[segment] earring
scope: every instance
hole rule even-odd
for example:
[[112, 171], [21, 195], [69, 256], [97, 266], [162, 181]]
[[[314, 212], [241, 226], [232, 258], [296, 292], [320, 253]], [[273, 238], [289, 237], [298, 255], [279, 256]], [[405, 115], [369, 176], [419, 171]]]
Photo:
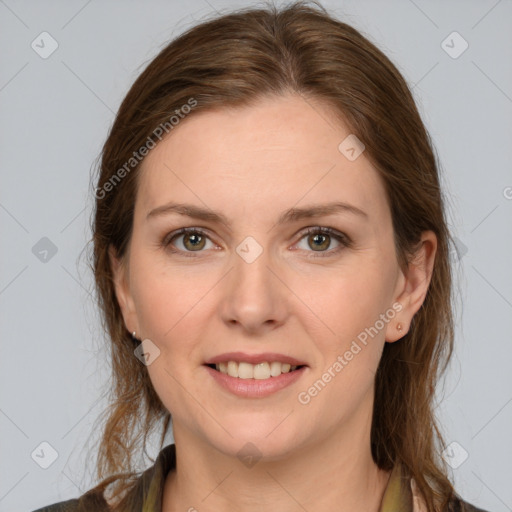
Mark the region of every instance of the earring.
[[133, 339], [136, 340], [137, 340], [136, 335], [136, 331], [133, 331], [132, 336]]
[[397, 330], [401, 333], [403, 328], [402, 329], [402, 325], [401, 323], [397, 323], [397, 327], [396, 325]]

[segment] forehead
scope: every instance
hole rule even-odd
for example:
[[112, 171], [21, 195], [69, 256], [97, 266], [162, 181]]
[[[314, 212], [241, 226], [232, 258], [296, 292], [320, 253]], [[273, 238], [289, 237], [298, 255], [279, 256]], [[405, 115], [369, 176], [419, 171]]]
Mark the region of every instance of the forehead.
[[141, 215], [171, 200], [191, 202], [225, 212], [227, 216], [250, 212], [254, 215], [258, 212], [263, 216], [272, 205], [284, 209], [298, 204], [337, 201], [347, 201], [379, 216], [387, 206], [383, 186], [380, 177], [363, 153], [354, 160], [350, 161], [338, 147], [351, 134], [347, 126], [333, 116], [330, 106], [295, 96], [265, 98], [251, 107], [227, 108], [192, 113], [146, 156], [142, 164], [137, 199]]

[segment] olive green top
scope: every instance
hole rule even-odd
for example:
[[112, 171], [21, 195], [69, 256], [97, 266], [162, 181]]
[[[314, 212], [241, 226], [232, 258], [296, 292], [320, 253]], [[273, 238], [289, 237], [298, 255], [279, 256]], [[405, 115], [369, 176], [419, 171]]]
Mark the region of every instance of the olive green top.
[[[162, 512], [163, 491], [167, 474], [176, 467], [175, 445], [171, 444], [162, 449], [153, 465], [142, 473], [137, 484], [137, 499], [139, 503], [133, 512]], [[413, 480], [402, 477], [400, 465], [396, 465], [391, 473], [390, 478], [386, 487], [380, 507], [378, 512], [429, 512], [417, 491]], [[75, 512], [79, 510], [79, 499], [72, 499], [41, 508], [33, 512]], [[486, 512], [473, 506], [457, 497], [451, 505], [450, 512]], [[84, 494], [81, 498], [85, 506], [84, 510], [91, 510], [91, 512], [101, 512], [96, 504], [94, 509], [87, 507], [88, 499]], [[109, 511], [108, 505], [105, 500], [101, 497], [102, 510]], [[98, 501], [98, 496], [94, 497]]]

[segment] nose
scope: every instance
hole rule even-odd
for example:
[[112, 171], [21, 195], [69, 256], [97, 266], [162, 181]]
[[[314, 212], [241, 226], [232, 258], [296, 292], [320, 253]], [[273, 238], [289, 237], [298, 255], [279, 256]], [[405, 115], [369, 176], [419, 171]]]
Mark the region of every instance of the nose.
[[252, 334], [257, 334], [277, 328], [285, 322], [289, 313], [290, 299], [291, 292], [285, 284], [285, 280], [277, 265], [271, 261], [272, 257], [265, 250], [253, 260], [241, 251], [233, 256], [233, 267], [226, 277], [220, 308], [220, 312], [223, 321], [231, 326], [237, 326]]

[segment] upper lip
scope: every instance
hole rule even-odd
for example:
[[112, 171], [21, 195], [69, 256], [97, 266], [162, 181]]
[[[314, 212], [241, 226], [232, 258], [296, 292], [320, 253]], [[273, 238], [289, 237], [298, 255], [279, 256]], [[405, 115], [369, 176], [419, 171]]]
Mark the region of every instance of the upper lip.
[[204, 364], [208, 365], [211, 364], [217, 364], [222, 362], [226, 363], [230, 361], [243, 362], [254, 364], [277, 361], [283, 363], [289, 363], [290, 365], [303, 366], [308, 366], [305, 362], [284, 354], [272, 353], [249, 354], [241, 352], [230, 352], [228, 353], [221, 354], [207, 360]]

